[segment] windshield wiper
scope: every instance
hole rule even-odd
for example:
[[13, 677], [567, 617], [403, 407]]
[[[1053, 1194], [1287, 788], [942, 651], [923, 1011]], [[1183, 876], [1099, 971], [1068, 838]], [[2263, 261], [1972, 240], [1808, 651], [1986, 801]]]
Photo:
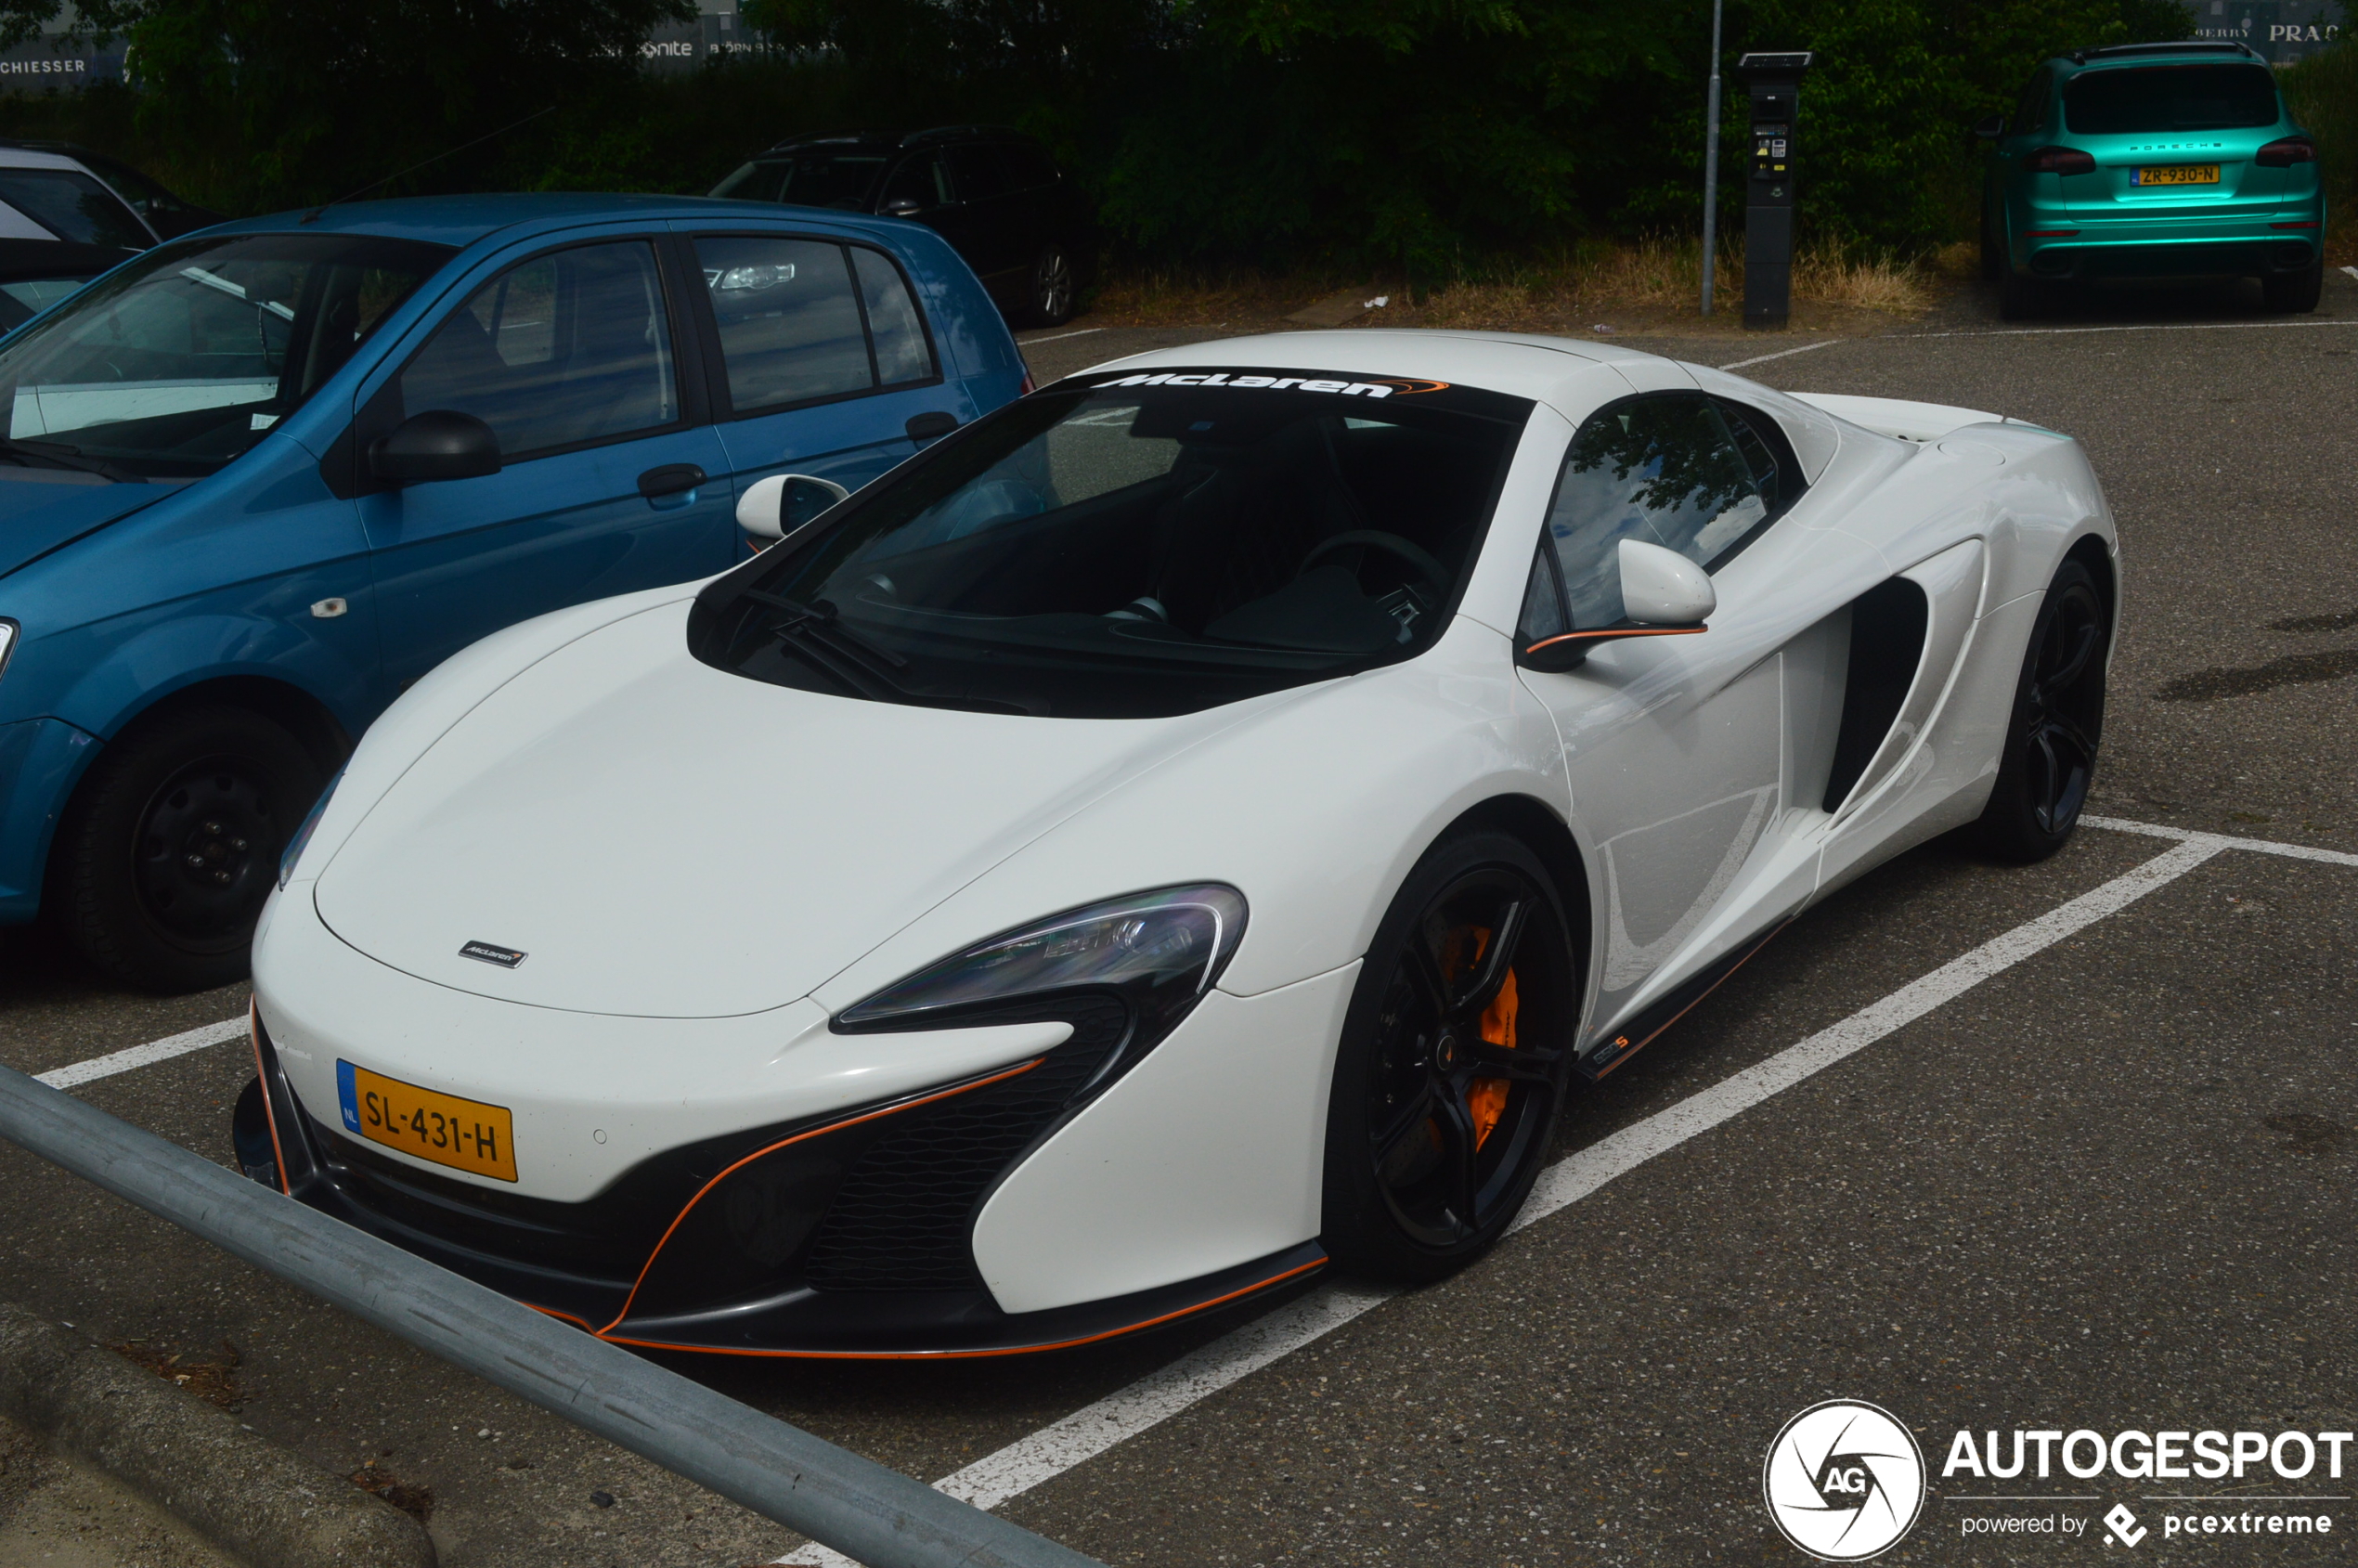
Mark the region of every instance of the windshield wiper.
[[742, 597], [787, 612], [788, 618], [770, 628], [772, 636], [797, 635], [812, 637], [843, 654], [862, 661], [878, 660], [892, 670], [907, 669], [907, 661], [844, 625], [835, 603], [823, 599], [808, 604], [761, 590], [748, 589], [742, 591]]
[[0, 457], [10, 458], [28, 466], [34, 462], [47, 462], [62, 468], [94, 473], [119, 483], [146, 483], [144, 476], [134, 474], [104, 460], [82, 456], [78, 447], [66, 444], [0, 437]]
[[744, 590], [741, 597], [787, 612], [787, 617], [768, 628], [780, 649], [859, 697], [913, 706], [939, 706], [994, 713], [1025, 714], [1033, 711], [1016, 704], [985, 697], [941, 697], [917, 693], [889, 673], [910, 667], [906, 660], [841, 624], [836, 606], [824, 599], [807, 604], [763, 590]]

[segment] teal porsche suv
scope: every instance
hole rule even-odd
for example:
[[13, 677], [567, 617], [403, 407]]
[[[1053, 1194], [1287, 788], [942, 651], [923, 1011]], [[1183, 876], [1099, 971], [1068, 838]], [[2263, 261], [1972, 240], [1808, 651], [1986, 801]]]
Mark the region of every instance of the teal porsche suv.
[[2293, 122], [2270, 69], [2257, 53], [2240, 44], [2174, 43], [2096, 47], [2047, 60], [2036, 71], [2011, 116], [1991, 116], [1973, 127], [1988, 149], [1981, 233], [1983, 275], [2000, 285], [2008, 319], [2039, 314], [2064, 284], [2129, 278], [2258, 278], [2273, 313], [2313, 311], [2322, 285], [2325, 204], [2316, 142]]

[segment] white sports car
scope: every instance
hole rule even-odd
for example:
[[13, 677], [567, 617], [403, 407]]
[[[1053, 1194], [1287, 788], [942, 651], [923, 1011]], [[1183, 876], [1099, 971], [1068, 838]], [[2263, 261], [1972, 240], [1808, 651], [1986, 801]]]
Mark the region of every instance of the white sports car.
[[[1721, 372], [1604, 345], [1503, 335], [1358, 330], [1247, 339], [1152, 354], [1074, 376], [961, 430], [717, 579], [580, 606], [515, 626], [446, 663], [377, 723], [291, 851], [255, 943], [257, 1079], [237, 1117], [241, 1162], [292, 1195], [617, 1342], [762, 1355], [958, 1355], [1045, 1349], [1135, 1330], [1285, 1284], [1328, 1264], [1412, 1281], [1461, 1266], [1511, 1222], [1579, 1085], [1613, 1070], [1811, 901], [1914, 843], [1967, 827], [1997, 856], [2035, 860], [2070, 836], [2093, 768], [2118, 587], [2112, 519], [2079, 446], [2056, 433], [1964, 408], [1776, 392]], [[748, 491], [748, 529], [776, 535], [809, 486]]]

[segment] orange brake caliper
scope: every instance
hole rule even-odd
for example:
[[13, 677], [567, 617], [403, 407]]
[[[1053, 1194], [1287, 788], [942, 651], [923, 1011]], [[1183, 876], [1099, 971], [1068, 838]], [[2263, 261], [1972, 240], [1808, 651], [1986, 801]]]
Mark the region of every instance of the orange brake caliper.
[[[1498, 991], [1480, 1019], [1481, 1035], [1487, 1043], [1508, 1049], [1516, 1049], [1519, 1003], [1516, 974], [1509, 968]], [[1467, 1103], [1479, 1149], [1503, 1116], [1510, 1085], [1507, 1079], [1476, 1079], [1469, 1087]], [[1471, 962], [1479, 962], [1492, 933], [1487, 928], [1473, 927], [1475, 948]], [[1453, 962], [1445, 965], [1446, 970], [1456, 969]], [[1444, 957], [1455, 958], [1454, 951]]]

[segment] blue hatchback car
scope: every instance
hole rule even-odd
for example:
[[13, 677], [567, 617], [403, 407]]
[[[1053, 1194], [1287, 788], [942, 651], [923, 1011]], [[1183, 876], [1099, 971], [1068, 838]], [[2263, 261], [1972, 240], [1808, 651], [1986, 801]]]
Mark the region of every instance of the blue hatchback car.
[[745, 558], [736, 497], [765, 475], [798, 473], [854, 489], [937, 436], [1017, 396], [1027, 371], [1002, 318], [965, 264], [931, 230], [889, 219], [707, 200], [550, 194], [389, 201], [225, 225], [144, 253], [0, 343], [0, 391], [11, 417], [0, 451], [0, 925], [50, 915], [99, 966], [152, 990], [191, 990], [234, 980], [283, 848], [359, 732], [404, 689], [451, 653], [511, 623], [586, 600], [701, 577]]

